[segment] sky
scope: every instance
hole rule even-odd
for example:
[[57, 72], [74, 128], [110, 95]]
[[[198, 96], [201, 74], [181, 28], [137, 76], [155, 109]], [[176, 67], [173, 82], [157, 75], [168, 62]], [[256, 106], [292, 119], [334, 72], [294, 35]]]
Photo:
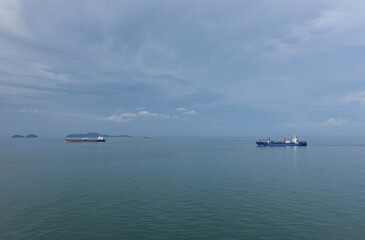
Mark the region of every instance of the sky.
[[96, 132], [108, 134], [126, 134], [136, 136], [252, 136], [264, 137], [272, 135], [289, 136], [295, 133], [300, 136], [322, 135], [364, 135], [365, 128], [365, 1], [313, 0], [243, 1], [184, 0], [178, 1], [147, 0], [99, 1], [76, 1], [0, 0], [0, 137], [8, 137], [14, 134], [26, 134], [34, 133], [40, 136], [64, 136], [70, 133]]

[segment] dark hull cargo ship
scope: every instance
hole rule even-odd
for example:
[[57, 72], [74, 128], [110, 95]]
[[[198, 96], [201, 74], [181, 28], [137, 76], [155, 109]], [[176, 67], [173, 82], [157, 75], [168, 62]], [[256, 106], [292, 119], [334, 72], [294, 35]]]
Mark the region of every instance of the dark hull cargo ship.
[[307, 142], [305, 141], [299, 141], [297, 137], [294, 134], [294, 136], [291, 140], [284, 138], [284, 141], [272, 141], [271, 142], [270, 137], [267, 139], [261, 139], [257, 142], [256, 142], [258, 146], [307, 146]]

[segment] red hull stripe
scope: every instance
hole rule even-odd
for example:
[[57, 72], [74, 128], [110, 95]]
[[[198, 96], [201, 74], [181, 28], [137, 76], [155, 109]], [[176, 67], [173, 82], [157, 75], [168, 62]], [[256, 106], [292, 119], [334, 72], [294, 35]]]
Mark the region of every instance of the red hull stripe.
[[105, 140], [67, 140], [66, 138], [65, 142], [105, 142]]

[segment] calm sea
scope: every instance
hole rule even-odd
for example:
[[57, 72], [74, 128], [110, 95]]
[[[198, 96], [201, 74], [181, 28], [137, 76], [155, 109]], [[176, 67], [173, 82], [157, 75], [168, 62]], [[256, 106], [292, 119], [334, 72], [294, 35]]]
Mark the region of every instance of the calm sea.
[[34, 239], [61, 240], [125, 239], [329, 239], [365, 239], [365, 139], [337, 137], [331, 138], [310, 138], [308, 147], [256, 147], [254, 138], [110, 138], [104, 143], [64, 143], [62, 138], [16, 139], [0, 139], [0, 240], [30, 240]]

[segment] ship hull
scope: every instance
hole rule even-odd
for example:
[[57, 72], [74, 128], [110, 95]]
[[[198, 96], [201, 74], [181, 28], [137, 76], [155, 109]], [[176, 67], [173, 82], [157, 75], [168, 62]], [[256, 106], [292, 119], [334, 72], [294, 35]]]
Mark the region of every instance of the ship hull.
[[291, 143], [283, 143], [269, 142], [271, 143], [265, 142], [256, 142], [258, 146], [307, 146], [307, 142]]
[[77, 140], [71, 139], [73, 140], [69, 139], [65, 139], [65, 142], [105, 142], [105, 139], [99, 140]]

